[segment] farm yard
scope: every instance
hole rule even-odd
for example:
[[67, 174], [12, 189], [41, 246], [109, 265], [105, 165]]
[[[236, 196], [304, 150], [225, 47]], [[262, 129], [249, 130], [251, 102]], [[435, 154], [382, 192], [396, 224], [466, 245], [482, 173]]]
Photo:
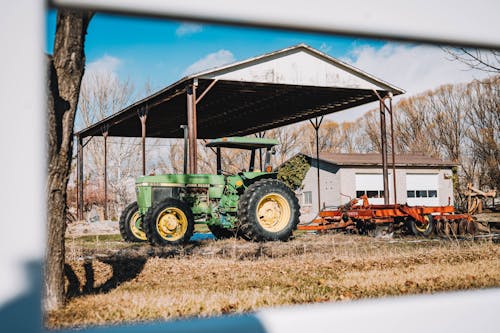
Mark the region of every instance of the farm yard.
[[[266, 32], [245, 52], [225, 30], [210, 34], [209, 19], [201, 25], [161, 21], [173, 37], [166, 43], [158, 29], [125, 28], [139, 23], [126, 19], [118, 25], [107, 14], [65, 9], [47, 13], [50, 45], [47, 106], [48, 123], [47, 224], [42, 306], [45, 327], [59, 329], [233, 315], [313, 303], [344, 303], [370, 298], [379, 310], [381, 298], [500, 287], [499, 233], [497, 220], [476, 220], [475, 214], [499, 212], [497, 193], [499, 187], [498, 122], [499, 83], [498, 54], [492, 50], [484, 63], [482, 53], [439, 48], [431, 67], [414, 54], [400, 62], [383, 50], [394, 45], [356, 38], [343, 46], [336, 35], [327, 43], [311, 35], [298, 36], [275, 44]], [[128, 38], [119, 48], [145, 50], [145, 54], [122, 53], [105, 38], [106, 52], [92, 40], [99, 35], [92, 30], [86, 47], [87, 28], [91, 20], [99, 22]], [[401, 305], [401, 298], [394, 302], [414, 320], [428, 326], [427, 316], [457, 325], [446, 313], [427, 311], [421, 316]], [[219, 51], [205, 49], [193, 38], [180, 37], [195, 34], [212, 44], [216, 35], [224, 35]], [[364, 63], [360, 51], [383, 51], [385, 62]], [[480, 309], [459, 301], [470, 320]], [[441, 70], [444, 61], [454, 63], [447, 76]], [[465, 67], [475, 71], [470, 76], [457, 76]], [[315, 332], [314, 321], [298, 316]], [[426, 80], [424, 74], [439, 73], [439, 79]], [[237, 29], [237, 40], [245, 41], [245, 31]], [[382, 309], [396, 319], [405, 317]], [[143, 74], [128, 76], [131, 68]], [[157, 78], [147, 78], [151, 71], [159, 73]], [[151, 36], [151, 43], [144, 43], [143, 36]], [[191, 44], [191, 51], [177, 46]], [[166, 53], [165, 44], [176, 46]], [[125, 31], [141, 31], [137, 37]], [[461, 313], [443, 305], [449, 313]], [[153, 49], [161, 52], [148, 59]], [[284, 41], [297, 41], [287, 47]]]
[[66, 238], [66, 284], [69, 300], [65, 308], [47, 313], [46, 325], [51, 328], [75, 327], [155, 320], [174, 320], [180, 318], [214, 316], [246, 312], [268, 307], [324, 302], [352, 301], [357, 299], [440, 292], [444, 291], [496, 287], [500, 286], [500, 246], [490, 239], [467, 240], [422, 239], [414, 237], [377, 238], [337, 233], [316, 235], [298, 232], [290, 242], [252, 243], [238, 239], [214, 240], [205, 234], [183, 247], [154, 247], [144, 244], [123, 243], [117, 234], [102, 235], [70, 236]]

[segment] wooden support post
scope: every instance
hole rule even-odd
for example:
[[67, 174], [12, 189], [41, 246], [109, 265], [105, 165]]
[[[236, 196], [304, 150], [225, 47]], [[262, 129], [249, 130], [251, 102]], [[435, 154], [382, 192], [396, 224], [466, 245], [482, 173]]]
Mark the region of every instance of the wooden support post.
[[217, 171], [215, 172], [219, 175], [222, 175], [222, 168], [221, 153], [221, 149], [220, 147], [216, 147], [216, 165]]
[[322, 211], [321, 210], [321, 195], [320, 190], [321, 192], [320, 181], [320, 170], [319, 149], [319, 130], [324, 117], [325, 116], [321, 116], [319, 119], [315, 117], [315, 121], [310, 120], [310, 122], [315, 130], [316, 142], [316, 150], [317, 172], [317, 192], [318, 208], [318, 212]]
[[391, 130], [391, 147], [392, 159], [393, 181], [393, 190], [394, 204], [397, 204], [397, 197], [396, 182], [396, 178], [395, 157], [395, 149], [394, 128], [393, 110], [392, 103], [392, 93], [388, 93], [389, 105], [390, 120]]
[[187, 109], [188, 131], [188, 135], [189, 167], [189, 174], [197, 174], [197, 140], [196, 101], [196, 91], [197, 81], [195, 80], [192, 85], [187, 86]]
[[108, 131], [108, 127], [105, 127], [102, 133], [104, 141], [104, 220], [108, 220], [108, 188], [107, 165], [107, 145]]
[[141, 124], [141, 128], [142, 148], [142, 175], [146, 175], [146, 134], [147, 129], [146, 125], [147, 119], [147, 115], [148, 111], [146, 107], [139, 111], [139, 116]]
[[385, 205], [389, 204], [389, 196], [388, 189], [389, 191], [388, 180], [388, 174], [387, 151], [387, 147], [386, 126], [385, 105], [382, 99], [379, 101], [380, 113], [380, 119], [381, 141], [382, 167], [383, 175], [384, 200]]

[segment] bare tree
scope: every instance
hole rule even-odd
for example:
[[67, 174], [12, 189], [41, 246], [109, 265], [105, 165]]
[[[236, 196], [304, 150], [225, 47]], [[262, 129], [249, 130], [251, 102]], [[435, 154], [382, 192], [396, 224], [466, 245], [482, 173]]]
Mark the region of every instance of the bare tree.
[[441, 151], [441, 156], [456, 162], [461, 162], [464, 144], [466, 139], [467, 125], [465, 121], [466, 106], [464, 102], [463, 86], [459, 85], [443, 85], [425, 96], [425, 99], [428, 104], [428, 112], [432, 118], [431, 123], [433, 123], [432, 131], [429, 131], [429, 136], [438, 144]]
[[298, 126], [285, 126], [268, 131], [266, 134], [267, 137], [274, 138], [278, 140], [279, 144], [276, 149], [275, 161], [276, 165], [280, 165], [300, 151], [300, 147], [303, 139], [303, 135]]
[[465, 64], [471, 69], [477, 69], [485, 72], [496, 73], [500, 73], [500, 51], [496, 50], [487, 50], [475, 49], [457, 48], [459, 49], [451, 48], [444, 48], [444, 51], [450, 55], [453, 60], [459, 61]]
[[470, 108], [470, 112], [466, 113], [466, 119], [469, 124], [467, 135], [470, 142], [470, 149], [472, 157], [479, 167], [479, 174], [476, 182], [479, 187], [486, 185], [500, 189], [500, 169], [499, 165], [500, 161], [500, 76], [496, 76], [482, 81], [475, 81], [467, 85], [467, 104]]
[[72, 154], [73, 130], [81, 82], [83, 76], [85, 63], [84, 46], [87, 29], [92, 13], [81, 11], [63, 9], [58, 12], [53, 57], [49, 56], [48, 67], [48, 116], [47, 120], [48, 140], [47, 215], [47, 247], [45, 267], [44, 294], [44, 307], [46, 311], [54, 310], [62, 306], [65, 302], [64, 291], [64, 264], [65, 252], [64, 243], [67, 188]]
[[364, 134], [367, 139], [369, 143], [369, 150], [377, 152], [381, 151], [380, 130], [380, 125], [378, 115], [379, 115], [378, 110], [371, 110], [365, 114], [362, 118], [361, 122], [364, 129]]
[[[127, 80], [120, 80], [114, 73], [103, 71], [87, 72], [83, 78], [77, 115], [77, 126], [86, 127], [120, 110], [128, 105], [134, 100], [135, 90], [131, 83]], [[140, 161], [137, 157], [140, 153], [140, 145], [136, 138], [129, 138], [109, 137], [107, 141], [108, 165], [108, 176], [110, 212], [110, 216], [116, 218], [120, 213], [124, 206], [130, 202], [134, 193], [129, 181], [140, 173]], [[85, 162], [88, 170], [87, 179], [92, 187], [87, 187], [87, 194], [93, 188], [101, 192], [103, 191], [104, 173], [104, 138], [94, 137], [86, 146]], [[104, 201], [97, 203], [104, 205]]]

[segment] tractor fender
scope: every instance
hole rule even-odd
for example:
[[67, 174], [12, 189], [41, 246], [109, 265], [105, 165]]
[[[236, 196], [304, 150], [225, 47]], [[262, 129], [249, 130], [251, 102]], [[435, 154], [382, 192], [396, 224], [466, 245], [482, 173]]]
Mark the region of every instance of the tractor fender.
[[244, 177], [243, 175], [240, 175], [246, 187], [247, 187], [256, 182], [257, 181], [264, 179], [277, 179], [277, 173], [273, 172], [269, 173], [267, 173], [259, 175], [255, 177], [251, 178]]

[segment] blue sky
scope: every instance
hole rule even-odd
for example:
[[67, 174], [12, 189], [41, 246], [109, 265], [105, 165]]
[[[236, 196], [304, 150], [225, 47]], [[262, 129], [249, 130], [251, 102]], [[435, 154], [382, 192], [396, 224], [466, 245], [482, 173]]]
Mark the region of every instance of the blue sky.
[[[122, 79], [128, 77], [139, 85], [149, 79], [156, 90], [181, 78], [188, 67], [205, 56], [223, 50], [229, 51], [236, 61], [255, 56], [300, 43], [304, 43], [321, 50], [335, 57], [346, 58], [354, 48], [364, 44], [376, 48], [381, 47], [384, 43], [380, 41], [323, 35], [216, 25], [185, 24], [180, 22], [156, 19], [97, 14], [90, 23], [85, 47], [88, 64], [108, 56], [116, 58], [121, 61], [115, 70]], [[47, 17], [47, 29], [46, 52], [52, 53], [55, 30], [55, 11], [49, 11]]]
[[[319, 34], [205, 24], [190, 24], [162, 19], [130, 17], [97, 13], [90, 22], [85, 48], [87, 59], [87, 73], [97, 69], [115, 73], [121, 80], [130, 79], [137, 90], [142, 90], [147, 81], [154, 92], [178, 80], [187, 74], [208, 68], [252, 57], [301, 43], [305, 43], [334, 57], [342, 59], [363, 70], [407, 91], [404, 97], [437, 87], [442, 84], [464, 82], [482, 78], [486, 75], [480, 72], [466, 69], [463, 64], [451, 61], [446, 53], [440, 47], [418, 44], [401, 43]], [[329, 118], [338, 121], [352, 121], [377, 105], [373, 103], [334, 114]], [[47, 24], [46, 53], [52, 53], [56, 16], [55, 11], [48, 11], [46, 18]]]

